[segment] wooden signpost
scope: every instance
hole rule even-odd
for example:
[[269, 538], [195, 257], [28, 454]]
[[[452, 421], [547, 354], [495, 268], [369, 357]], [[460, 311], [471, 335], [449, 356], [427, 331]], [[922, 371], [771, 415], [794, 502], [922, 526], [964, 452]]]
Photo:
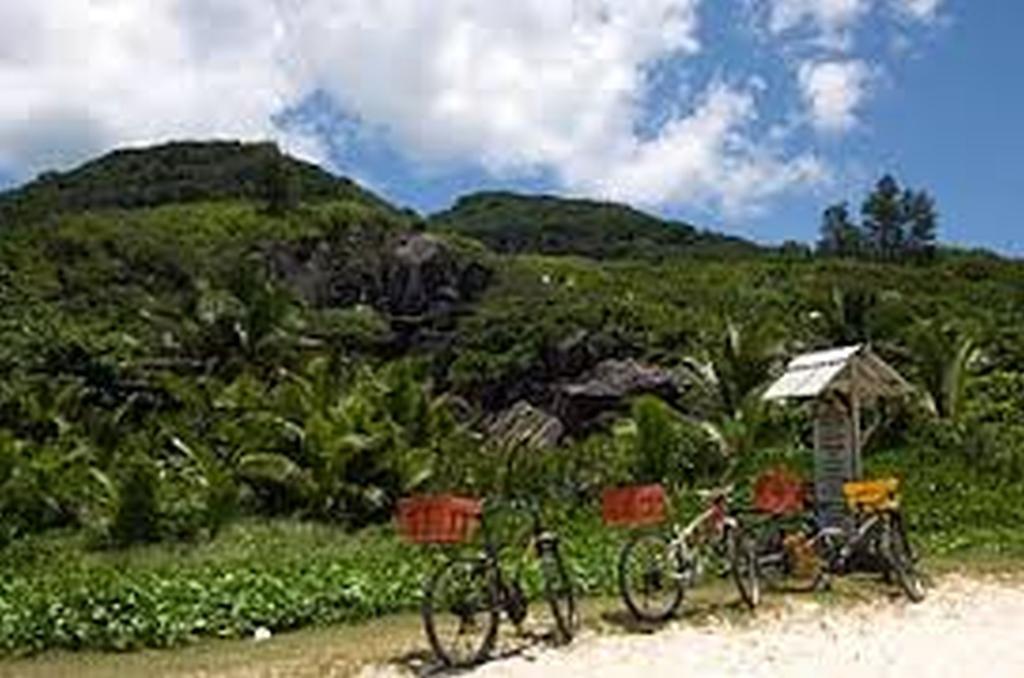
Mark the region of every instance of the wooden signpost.
[[785, 373], [769, 387], [764, 396], [764, 400], [802, 399], [814, 400], [814, 470], [815, 503], [819, 518], [827, 524], [834, 525], [844, 520], [847, 514], [843, 492], [843, 483], [861, 479], [863, 474], [862, 449], [871, 432], [862, 430], [862, 415], [864, 407], [871, 407], [883, 398], [900, 397], [912, 391], [912, 387], [891, 367], [864, 345], [859, 345], [800, 355], [790, 362]]

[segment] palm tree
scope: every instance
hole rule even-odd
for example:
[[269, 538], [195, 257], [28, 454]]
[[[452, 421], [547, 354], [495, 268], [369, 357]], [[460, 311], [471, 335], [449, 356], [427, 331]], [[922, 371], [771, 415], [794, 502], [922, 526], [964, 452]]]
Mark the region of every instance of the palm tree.
[[703, 359], [690, 357], [683, 360], [683, 376], [689, 384], [697, 389], [702, 409], [733, 416], [739, 414], [748, 396], [767, 382], [774, 368], [784, 354], [781, 328], [772, 323], [740, 325], [726, 317], [721, 333], [710, 342], [710, 347]]
[[687, 399], [686, 407], [726, 457], [737, 458], [753, 451], [764, 432], [765, 408], [759, 396], [784, 354], [781, 328], [771, 323], [740, 325], [726, 317], [722, 333], [711, 345], [711, 349], [704, 359], [688, 358], [683, 361], [683, 377], [692, 390]]
[[918, 375], [925, 389], [925, 403], [927, 408], [941, 419], [956, 421], [960, 416], [971, 365], [981, 353], [971, 335], [951, 323], [941, 323], [928, 319], [917, 321], [909, 333], [907, 344], [917, 368]]

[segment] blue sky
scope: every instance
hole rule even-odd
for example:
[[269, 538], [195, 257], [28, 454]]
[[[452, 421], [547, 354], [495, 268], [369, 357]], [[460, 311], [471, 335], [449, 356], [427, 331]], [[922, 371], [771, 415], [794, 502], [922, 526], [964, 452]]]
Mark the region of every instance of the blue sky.
[[507, 4], [485, 0], [377, 1], [288, 0], [106, 0], [45, 0], [0, 5], [0, 183], [13, 184], [47, 167], [67, 167], [108, 148], [183, 138], [274, 138], [289, 150], [359, 179], [391, 199], [427, 212], [447, 207], [458, 194], [497, 188], [622, 200], [649, 211], [764, 241], [814, 240], [822, 207], [839, 200], [858, 201], [883, 171], [936, 195], [944, 240], [1024, 255], [1024, 238], [1015, 203], [1024, 186], [1024, 89], [1014, 79], [1024, 60], [1016, 32], [1024, 23], [1024, 4], [944, 0], [527, 0]]

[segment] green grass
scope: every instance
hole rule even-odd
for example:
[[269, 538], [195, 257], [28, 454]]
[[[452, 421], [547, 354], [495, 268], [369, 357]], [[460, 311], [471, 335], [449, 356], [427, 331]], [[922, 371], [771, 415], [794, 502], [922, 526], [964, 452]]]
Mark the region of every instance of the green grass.
[[327, 528], [298, 524], [240, 524], [212, 543], [191, 548], [157, 546], [117, 553], [88, 553], [76, 538], [32, 540], [6, 552], [2, 558], [8, 574], [0, 585], [0, 652], [21, 655], [55, 648], [117, 650], [178, 645], [203, 636], [228, 638], [248, 635], [259, 626], [282, 630], [341, 622], [359, 621], [408, 608], [418, 595], [420, 575], [429, 556], [405, 546], [384, 532], [366, 533], [355, 537]]
[[[50, 533], [19, 540], [0, 552], [0, 654], [29, 655], [52, 650], [130, 650], [179, 646], [203, 638], [245, 638], [260, 626], [278, 632], [343, 623], [357, 623], [392, 614], [414, 611], [420, 604], [423, 578], [445, 554], [443, 549], [409, 545], [399, 540], [389, 525], [353, 533], [326, 525], [283, 520], [245, 520], [231, 525], [211, 541], [193, 544], [171, 543], [109, 551], [91, 551], [84, 533]], [[989, 570], [1014, 569], [1024, 561], [1024, 488], [993, 474], [981, 475], [954, 459], [928, 463], [909, 452], [874, 454], [867, 459], [868, 476], [897, 475], [903, 479], [904, 510], [915, 541], [941, 572], [961, 567]], [[604, 528], [594, 508], [547, 517], [559, 529], [568, 566], [581, 593], [588, 596], [617, 595], [615, 568], [624, 533]], [[689, 491], [672, 502], [677, 519], [684, 520], [698, 510]], [[507, 549], [508, 564], [515, 567], [520, 550]], [[536, 572], [527, 568], [526, 584], [536, 588]], [[501, 536], [518, 525], [495, 522]]]
[[[353, 534], [324, 525], [287, 521], [244, 521], [230, 526], [213, 541], [191, 545], [174, 544], [137, 547], [120, 551], [90, 551], [80, 534], [53, 534], [23, 540], [0, 552], [0, 564], [6, 575], [0, 583], [0, 654], [20, 656], [55, 650], [119, 651], [180, 646], [204, 638], [246, 638], [259, 626], [278, 632], [361, 622], [418, 609], [423, 578], [446, 552], [437, 548], [405, 545], [388, 526]], [[980, 527], [947, 532], [915, 532], [915, 538], [939, 572], [962, 567], [986, 571], [1014, 569], [1024, 562], [1024, 531]], [[557, 522], [573, 577], [582, 594], [589, 596], [616, 596], [615, 566], [625, 533], [605, 529], [593, 513], [562, 517]], [[516, 565], [515, 550], [506, 553], [510, 565]]]
[[[281, 521], [238, 523], [213, 541], [195, 546], [159, 545], [109, 552], [90, 552], [79, 535], [59, 535], [26, 539], [0, 553], [0, 563], [7, 575], [0, 583], [0, 654], [23, 655], [50, 650], [127, 650], [181, 645], [202, 637], [227, 638], [246, 637], [261, 625], [276, 632], [346, 622], [351, 623], [418, 608], [423, 578], [443, 552], [437, 549], [403, 544], [389, 528], [367, 530], [356, 535], [321, 525]], [[613, 591], [613, 577], [608, 568], [616, 552], [615, 536], [593, 529], [593, 524], [575, 523], [567, 531], [571, 567], [582, 590], [589, 593]]]

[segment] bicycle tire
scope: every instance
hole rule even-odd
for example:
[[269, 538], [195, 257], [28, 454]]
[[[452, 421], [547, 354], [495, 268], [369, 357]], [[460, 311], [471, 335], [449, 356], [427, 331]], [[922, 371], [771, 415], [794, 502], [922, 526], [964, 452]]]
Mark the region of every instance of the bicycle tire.
[[[643, 622], [656, 623], [664, 622], [675, 614], [682, 603], [684, 595], [684, 588], [675, 556], [671, 552], [671, 542], [664, 534], [639, 533], [631, 537], [621, 551], [618, 566], [618, 577], [621, 596], [627, 608], [635, 618]], [[633, 566], [641, 566], [640, 590], [634, 589]], [[664, 594], [663, 604], [653, 607], [643, 603], [652, 600], [652, 594]], [[660, 559], [647, 562], [648, 555]]]
[[887, 562], [890, 572], [895, 575], [896, 581], [909, 600], [914, 603], [920, 603], [925, 599], [926, 593], [924, 581], [914, 561], [914, 554], [906, 537], [905, 531], [901, 529], [899, 524], [890, 517], [886, 524], [883, 540], [883, 555]]
[[806, 593], [822, 588], [825, 576], [822, 555], [814, 551], [808, 555], [815, 559], [815, 568], [809, 569], [796, 560], [793, 548], [787, 546], [787, 537], [802, 534], [801, 529], [787, 530], [780, 518], [771, 518], [760, 526], [757, 543], [759, 574], [762, 584], [771, 591], [791, 593]]
[[541, 566], [544, 579], [544, 589], [556, 627], [556, 641], [561, 644], [569, 644], [575, 635], [578, 625], [578, 616], [574, 588], [556, 542], [541, 548], [540, 552]]
[[761, 596], [760, 575], [756, 541], [753, 535], [741, 528], [734, 527], [726, 530], [725, 538], [731, 574], [741, 598], [748, 608], [753, 610], [760, 604]]
[[[459, 558], [448, 561], [439, 567], [427, 583], [421, 613], [428, 641], [436, 657], [445, 665], [451, 667], [464, 667], [478, 664], [490, 654], [495, 642], [499, 621], [499, 598], [492, 566], [481, 558]], [[464, 652], [460, 652], [456, 642], [465, 630], [472, 633]], [[449, 626], [455, 622], [455, 638], [450, 638]]]

